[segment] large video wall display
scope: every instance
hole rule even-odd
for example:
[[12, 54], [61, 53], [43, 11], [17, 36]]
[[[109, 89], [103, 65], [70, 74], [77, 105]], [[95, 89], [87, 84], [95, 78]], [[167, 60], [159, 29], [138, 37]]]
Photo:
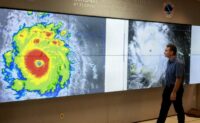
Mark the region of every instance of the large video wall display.
[[172, 43], [176, 45], [178, 49], [177, 57], [183, 61], [186, 65], [185, 83], [193, 84], [200, 83], [200, 79], [198, 76], [200, 73], [200, 51], [198, 46], [200, 46], [200, 27], [196, 26], [176, 24], [131, 20], [115, 19], [99, 17], [82, 16], [65, 14], [7, 9], [2, 8], [0, 11], [0, 75], [0, 102], [7, 102], [58, 97], [99, 93], [122, 91], [133, 89], [142, 89], [147, 88], [160, 87], [165, 84], [165, 71], [168, 59], [164, 57], [164, 51], [167, 44]]

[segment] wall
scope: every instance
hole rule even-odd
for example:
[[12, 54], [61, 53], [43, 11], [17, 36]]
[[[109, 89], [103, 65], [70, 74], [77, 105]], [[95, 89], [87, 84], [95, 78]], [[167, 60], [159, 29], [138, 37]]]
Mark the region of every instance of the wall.
[[198, 85], [197, 94], [197, 106], [200, 111], [200, 85]]
[[[70, 123], [127, 123], [156, 118], [159, 112], [162, 92], [163, 88], [153, 88], [155, 89], [136, 90], [132, 91], [111, 93], [80, 96], [68, 97], [44, 100], [39, 100], [20, 102], [0, 104], [0, 122], [3, 123]], [[69, 13], [87, 15], [92, 15], [119, 18], [131, 18], [136, 19], [169, 22], [183, 23], [200, 25], [200, 18], [199, 14], [200, 8], [200, 3], [196, 0], [177, 0], [174, 2], [176, 10], [173, 19], [166, 18], [162, 11], [162, 0], [156, 0], [153, 2], [150, 0], [79, 0], [55, 0], [50, 0], [46, 1], [34, 0], [1, 0], [0, 5], [2, 7], [9, 7], [25, 9], [45, 10], [65, 13]], [[186, 111], [193, 107], [198, 107], [200, 103], [200, 94], [196, 95], [196, 93], [199, 93], [200, 88], [194, 85], [186, 86], [184, 98], [184, 106]], [[171, 109], [169, 115], [174, 115], [174, 109]], [[197, 98], [199, 102], [197, 104]]]
[[[154, 89], [141, 90], [122, 92], [112, 93], [81, 96], [70, 97], [53, 99], [43, 100], [38, 100], [22, 102], [12, 103], [8, 103], [0, 104], [0, 119], [1, 123], [62, 123], [121, 123], [130, 123], [134, 121], [146, 120], [149, 119], [156, 118], [159, 112], [161, 100], [162, 88], [156, 88]], [[192, 86], [186, 88], [186, 92], [184, 96], [184, 106], [186, 110], [187, 110], [194, 105], [195, 100], [191, 100], [191, 96], [190, 94]], [[172, 109], [168, 115], [174, 115], [174, 109]]]
[[[85, 15], [100, 16], [117, 18], [132, 19], [136, 19], [156, 21], [165, 22], [172, 22], [177, 23], [192, 24], [199, 25], [200, 23], [199, 10], [200, 12], [200, 1], [198, 0], [154, 0], [154, 2], [151, 1], [153, 0], [56, 0], [56, 4], [54, 0], [47, 0], [43, 1], [39, 0], [1, 0], [0, 5], [2, 7], [7, 7], [23, 9], [30, 9], [44, 11], [48, 11], [64, 13], [76, 14]], [[164, 1], [172, 1], [172, 2], [175, 7], [175, 12], [173, 18], [168, 18], [164, 15], [163, 10]]]

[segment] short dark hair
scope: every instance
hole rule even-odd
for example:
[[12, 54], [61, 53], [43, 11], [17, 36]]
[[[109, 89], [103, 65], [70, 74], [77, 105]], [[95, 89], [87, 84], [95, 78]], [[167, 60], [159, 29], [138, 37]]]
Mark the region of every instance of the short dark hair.
[[170, 48], [171, 52], [172, 50], [175, 56], [177, 53], [177, 47], [173, 44], [168, 44], [167, 47]]

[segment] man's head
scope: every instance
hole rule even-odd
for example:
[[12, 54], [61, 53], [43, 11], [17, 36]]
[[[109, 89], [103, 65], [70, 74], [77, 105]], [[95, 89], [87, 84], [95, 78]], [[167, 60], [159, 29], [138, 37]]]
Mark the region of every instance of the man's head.
[[164, 54], [165, 54], [165, 57], [170, 58], [176, 56], [177, 52], [177, 50], [176, 46], [172, 44], [168, 44], [166, 47]]

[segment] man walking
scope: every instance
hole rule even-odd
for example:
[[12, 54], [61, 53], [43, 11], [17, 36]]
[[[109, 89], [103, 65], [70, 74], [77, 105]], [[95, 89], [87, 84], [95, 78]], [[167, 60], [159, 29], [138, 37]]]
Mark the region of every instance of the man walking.
[[177, 114], [178, 119], [178, 123], [184, 123], [185, 121], [184, 109], [183, 108], [182, 100], [184, 89], [183, 85], [184, 79], [184, 64], [180, 62], [176, 56], [177, 52], [177, 50], [176, 46], [172, 44], [168, 44], [166, 47], [164, 55], [169, 59], [167, 65], [166, 73], [165, 78], [166, 83], [165, 88], [163, 92], [162, 98], [162, 102], [159, 117], [156, 123], [165, 123], [169, 109], [172, 103], [173, 103], [173, 105]]

